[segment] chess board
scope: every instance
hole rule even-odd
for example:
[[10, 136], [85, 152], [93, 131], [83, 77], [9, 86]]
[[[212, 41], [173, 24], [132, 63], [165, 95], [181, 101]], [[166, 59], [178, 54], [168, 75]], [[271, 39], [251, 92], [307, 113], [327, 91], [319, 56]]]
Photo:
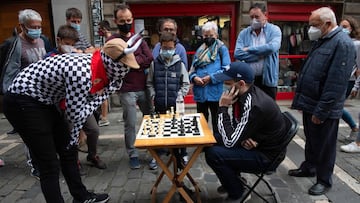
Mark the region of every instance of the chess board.
[[158, 117], [153, 118], [149, 117], [143, 120], [137, 135], [137, 139], [145, 139], [168, 138], [175, 138], [194, 137], [192, 136], [199, 137], [204, 136], [200, 123], [200, 114], [187, 114], [180, 117], [180, 116], [176, 115], [170, 116], [162, 115]]

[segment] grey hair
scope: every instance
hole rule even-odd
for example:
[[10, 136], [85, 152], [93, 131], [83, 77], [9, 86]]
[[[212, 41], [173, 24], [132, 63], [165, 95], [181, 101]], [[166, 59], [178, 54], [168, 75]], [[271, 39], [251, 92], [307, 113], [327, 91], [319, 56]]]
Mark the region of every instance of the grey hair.
[[332, 9], [328, 7], [321, 7], [321, 8], [314, 10], [315, 11], [311, 12], [319, 15], [321, 20], [323, 21], [321, 22], [325, 22], [330, 21], [333, 25], [337, 25], [337, 21], [334, 13]]
[[18, 17], [19, 19], [19, 23], [22, 24], [26, 23], [28, 21], [33, 20], [42, 21], [42, 19], [39, 13], [34, 10], [30, 9], [24, 9], [26, 10], [21, 10], [19, 13]]
[[202, 32], [211, 31], [209, 30], [214, 30], [216, 34], [217, 32], [218, 34], [218, 27], [215, 23], [210, 21], [211, 22], [206, 22], [202, 27]]

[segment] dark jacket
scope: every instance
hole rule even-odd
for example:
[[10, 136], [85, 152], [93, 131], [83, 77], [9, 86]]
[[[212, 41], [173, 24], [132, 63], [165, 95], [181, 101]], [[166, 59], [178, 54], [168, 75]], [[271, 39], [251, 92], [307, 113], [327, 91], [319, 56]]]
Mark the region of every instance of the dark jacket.
[[233, 122], [231, 122], [231, 118], [228, 112], [228, 107], [219, 107], [218, 123], [218, 127], [222, 140], [223, 145], [228, 148], [241, 147], [241, 142], [246, 139], [250, 138], [257, 142], [258, 146], [254, 149], [259, 151], [271, 160], [284, 148], [278, 147], [284, 145], [286, 137], [285, 135], [286, 127], [285, 121], [279, 108], [275, 101], [260, 89], [253, 84], [248, 91], [242, 95], [240, 95], [237, 102], [233, 106]]
[[317, 41], [310, 52], [299, 75], [295, 96], [292, 104], [292, 108], [305, 111], [306, 112], [314, 115], [322, 121], [329, 119], [338, 119], [342, 116], [342, 112], [345, 99], [345, 95], [349, 79], [352, 69], [355, 64], [356, 52], [352, 41], [348, 35], [344, 33], [340, 27], [339, 27]]
[[4, 94], [7, 90], [7, 89], [11, 84], [13, 80], [20, 70], [21, 64], [21, 41], [17, 35], [6, 40], [5, 41], [0, 47], [0, 66], [1, 70], [0, 81], [0, 92]]
[[[20, 38], [19, 37], [16, 32], [15, 32], [13, 37], [6, 39], [0, 46], [0, 93], [5, 93], [7, 89], [11, 84], [13, 80], [18, 73], [21, 69], [22, 68], [21, 59], [21, 51], [22, 47]], [[48, 52], [52, 49], [49, 41], [47, 37], [41, 34], [41, 38], [44, 42], [45, 50]]]

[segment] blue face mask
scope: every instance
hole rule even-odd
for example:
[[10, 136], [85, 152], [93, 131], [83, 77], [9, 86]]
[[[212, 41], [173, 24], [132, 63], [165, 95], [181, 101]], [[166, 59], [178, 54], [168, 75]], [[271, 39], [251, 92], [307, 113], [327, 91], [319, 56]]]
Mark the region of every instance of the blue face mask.
[[26, 34], [29, 38], [34, 39], [40, 38], [41, 33], [42, 33], [41, 29], [32, 29], [26, 28], [27, 30]]
[[72, 25], [70, 26], [74, 28], [78, 31], [80, 31], [80, 24], [73, 23], [69, 24]]
[[163, 58], [168, 59], [170, 59], [175, 53], [175, 49], [167, 50], [162, 50], [161, 48], [160, 53], [160, 54]]
[[350, 31], [346, 28], [343, 28], [342, 31], [347, 34], [350, 35]]

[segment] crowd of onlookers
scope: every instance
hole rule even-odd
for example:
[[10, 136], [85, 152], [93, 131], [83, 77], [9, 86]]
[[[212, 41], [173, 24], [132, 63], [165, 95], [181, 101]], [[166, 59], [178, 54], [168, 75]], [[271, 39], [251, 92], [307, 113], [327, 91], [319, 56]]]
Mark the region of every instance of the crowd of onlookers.
[[[88, 192], [80, 177], [83, 173], [78, 155], [79, 145], [87, 144], [87, 162], [100, 169], [106, 169], [106, 165], [97, 154], [99, 127], [109, 125], [108, 114], [108, 97], [114, 93], [118, 94], [123, 113], [125, 145], [131, 169], [140, 169], [139, 153], [134, 145], [136, 137], [137, 108], [145, 115], [155, 113], [166, 113], [171, 107], [175, 107], [178, 99], [186, 96], [191, 86], [198, 112], [203, 114], [207, 120], [211, 117], [212, 131], [218, 143], [205, 149], [206, 161], [216, 174], [221, 184], [217, 192], [229, 194], [223, 202], [241, 202], [246, 192], [240, 172], [255, 172], [267, 167], [282, 149], [278, 147], [285, 143], [287, 127], [280, 110], [275, 101], [279, 76], [279, 52], [282, 36], [281, 28], [267, 21], [267, 11], [264, 4], [254, 3], [249, 8], [250, 25], [242, 30], [237, 37], [233, 58], [237, 61], [232, 63], [228, 48], [219, 38], [218, 24], [210, 21], [201, 26], [202, 43], [198, 46], [190, 65], [187, 59], [186, 50], [177, 37], [177, 24], [173, 18], [163, 18], [159, 20], [159, 41], [152, 50], [141, 37], [141, 33], [132, 33], [134, 17], [129, 7], [123, 3], [114, 9], [114, 21], [118, 30], [112, 34], [109, 22], [103, 20], [99, 25], [98, 34], [104, 37], [105, 45], [101, 48], [95, 48], [81, 32], [82, 14], [78, 8], [66, 9], [66, 24], [59, 27], [56, 37], [56, 47], [51, 50], [49, 40], [41, 33], [42, 19], [39, 13], [31, 9], [26, 9], [19, 12], [20, 33], [15, 33], [0, 46], [1, 91], [4, 95], [4, 114], [14, 127], [8, 134], [19, 133], [25, 144], [27, 161], [31, 169], [31, 175], [39, 179], [46, 202], [63, 202], [58, 180], [61, 168], [75, 202], [105, 202], [109, 200], [109, 195]], [[344, 108], [345, 98], [356, 95], [359, 89], [360, 45], [360, 31], [357, 21], [350, 17], [345, 17], [338, 27], [334, 12], [325, 6], [312, 12], [309, 18], [309, 29], [307, 34], [313, 45], [299, 73], [292, 108], [302, 110], [305, 138], [305, 160], [298, 169], [289, 170], [288, 175], [298, 177], [316, 177], [316, 182], [309, 190], [309, 195], [323, 195], [332, 187], [332, 177], [335, 161], [339, 119], [343, 118], [352, 129], [348, 139], [356, 141], [340, 147], [343, 152], [360, 152], [360, 137], [358, 125]], [[186, 148], [179, 148], [177, 153], [183, 164], [187, 164], [188, 158]], [[149, 169], [158, 169], [155, 159], [150, 159]], [[159, 149], [156, 153], [164, 153], [167, 149]], [[4, 166], [4, 161], [0, 159], [0, 166]]]

